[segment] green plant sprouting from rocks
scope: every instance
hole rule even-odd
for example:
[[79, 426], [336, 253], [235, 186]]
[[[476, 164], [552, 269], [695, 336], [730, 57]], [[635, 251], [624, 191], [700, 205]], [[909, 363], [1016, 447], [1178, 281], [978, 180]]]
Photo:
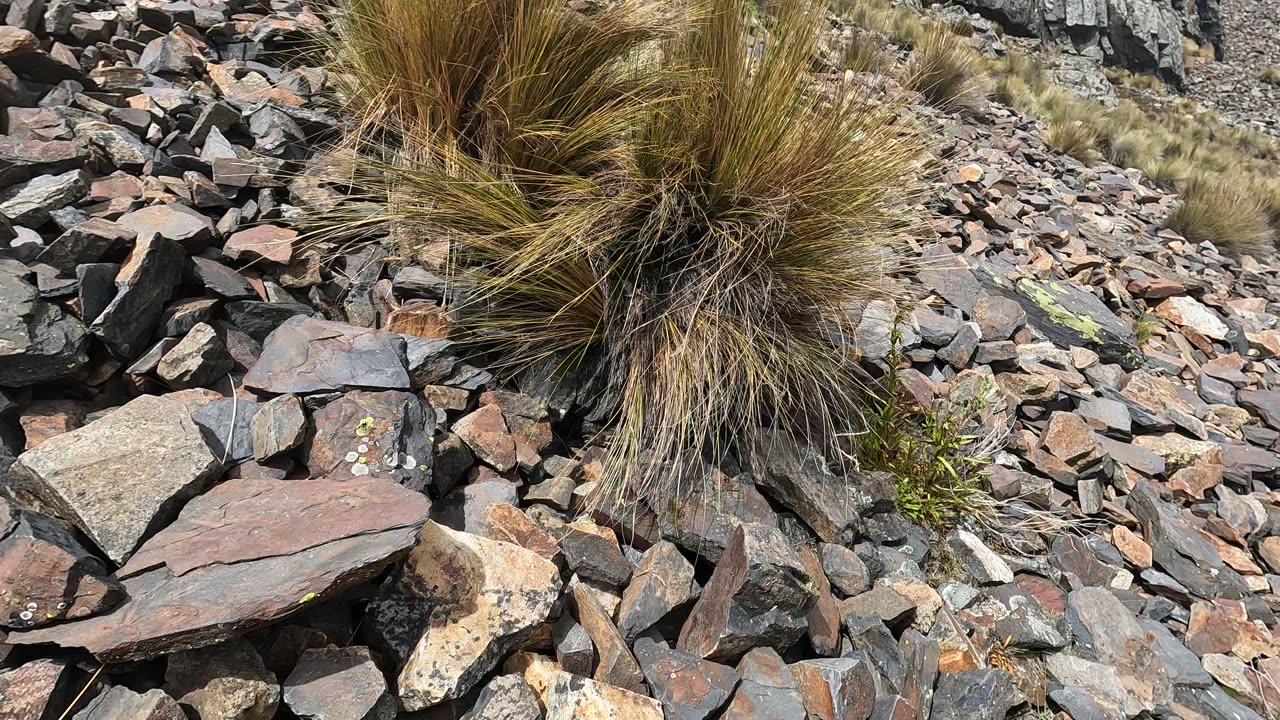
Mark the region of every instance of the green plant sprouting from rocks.
[[990, 462], [989, 434], [977, 430], [977, 421], [991, 387], [979, 387], [972, 397], [959, 402], [938, 399], [929, 407], [919, 407], [909, 401], [899, 370], [901, 332], [898, 318], [891, 333], [891, 350], [885, 362], [887, 368], [866, 418], [866, 428], [856, 441], [856, 456], [862, 470], [888, 472], [894, 477], [900, 511], [911, 519], [937, 527], [949, 527], [975, 510], [978, 499], [987, 495], [982, 486], [984, 469]]

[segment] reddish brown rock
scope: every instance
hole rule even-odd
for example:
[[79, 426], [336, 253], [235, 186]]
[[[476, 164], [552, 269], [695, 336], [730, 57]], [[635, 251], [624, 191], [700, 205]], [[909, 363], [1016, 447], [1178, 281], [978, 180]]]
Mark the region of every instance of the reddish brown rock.
[[240, 480], [226, 481], [189, 503], [174, 523], [147, 542], [118, 574], [130, 599], [108, 615], [10, 635], [10, 642], [18, 644], [54, 643], [66, 647], [83, 647], [107, 661], [141, 659], [180, 649], [206, 646], [276, 621], [373, 577], [410, 548], [430, 509], [426, 497], [389, 482], [372, 480], [344, 482], [321, 479], [286, 482]]
[[757, 648], [747, 653], [737, 667], [742, 679], [722, 719], [727, 720], [792, 720], [805, 717], [806, 713], [796, 682], [789, 668], [778, 654], [770, 648]]
[[604, 609], [587, 588], [580, 584], [573, 587], [573, 605], [578, 622], [585, 628], [595, 647], [598, 658], [593, 678], [598, 681], [637, 692], [644, 692], [644, 677], [626, 642]]
[[432, 440], [435, 429], [435, 414], [414, 394], [397, 391], [370, 392], [352, 391], [312, 413], [312, 427], [304, 446], [305, 461], [311, 476], [341, 480], [363, 477], [392, 480], [414, 490], [423, 491], [431, 484], [434, 459]]
[[809, 611], [807, 618], [807, 634], [814, 652], [821, 657], [833, 657], [839, 654], [840, 649], [842, 614], [839, 600], [832, 594], [831, 585], [823, 569], [821, 561], [813, 549], [807, 546], [803, 546], [798, 549], [806, 570], [814, 582], [817, 589], [817, 600]]
[[479, 459], [501, 472], [509, 470], [515, 466], [517, 459], [515, 443], [510, 434], [502, 411], [496, 404], [483, 406], [455, 422], [453, 426], [453, 432], [463, 439]]
[[618, 615], [618, 628], [628, 640], [632, 640], [664, 617], [674, 609], [695, 598], [701, 590], [694, 579], [694, 568], [673, 543], [662, 541], [645, 551], [630, 582], [624, 591]]
[[753, 647], [765, 646], [786, 650], [805, 632], [808, 611], [817, 599], [817, 588], [785, 536], [777, 529], [754, 523], [742, 523], [735, 531], [713, 574], [680, 633], [678, 647], [699, 657], [715, 660], [736, 660]]
[[79, 428], [84, 425], [88, 408], [84, 404], [71, 401], [46, 401], [33, 403], [24, 410], [19, 419], [25, 438], [25, 450], [31, 450], [47, 439]]
[[542, 462], [541, 453], [551, 444], [553, 437], [547, 411], [543, 404], [526, 395], [507, 391], [487, 391], [480, 396], [480, 405], [496, 404], [501, 410], [509, 432], [515, 444], [517, 461], [522, 469], [529, 471], [536, 467]]
[[642, 638], [635, 643], [635, 654], [654, 695], [662, 704], [667, 720], [705, 720], [712, 717], [727, 702], [739, 680], [738, 674], [730, 667], [697, 658], [687, 653], [667, 647], [648, 638]]
[[876, 699], [875, 683], [872, 670], [866, 660], [845, 657], [802, 661], [789, 666], [795, 678], [808, 716], [819, 720], [865, 719], [869, 716]]
[[81, 546], [70, 530], [51, 518], [16, 508], [0, 497], [0, 590], [0, 624], [17, 628], [36, 627], [67, 618], [82, 618], [111, 609], [124, 599], [123, 590], [114, 579], [109, 578], [104, 564]]
[[55, 720], [61, 714], [76, 709], [67, 707], [81, 687], [73, 685], [76, 679], [74, 669], [59, 660], [34, 660], [14, 669], [0, 670], [0, 717], [4, 720]]
[[1221, 484], [1223, 477], [1223, 466], [1216, 463], [1202, 463], [1189, 467], [1185, 467], [1174, 472], [1167, 483], [1167, 487], [1187, 497], [1203, 501], [1205, 492]]
[[264, 261], [283, 265], [291, 262], [293, 255], [293, 244], [298, 235], [297, 231], [272, 225], [266, 224], [252, 227], [232, 234], [227, 240], [223, 248], [223, 254], [232, 261], [243, 262]]

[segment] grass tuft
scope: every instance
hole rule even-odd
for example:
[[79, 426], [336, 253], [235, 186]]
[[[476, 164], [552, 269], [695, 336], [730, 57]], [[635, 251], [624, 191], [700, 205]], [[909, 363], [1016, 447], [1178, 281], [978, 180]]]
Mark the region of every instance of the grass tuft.
[[847, 428], [859, 399], [843, 338], [853, 336], [849, 309], [894, 293], [889, 277], [921, 222], [914, 208], [931, 160], [917, 131], [902, 120], [896, 100], [812, 74], [812, 61], [824, 20], [823, 6], [809, 0], [781, 0], [758, 20], [740, 0], [703, 0], [664, 18], [655, 6], [625, 2], [588, 16], [566, 9], [561, 0], [353, 0], [340, 30], [339, 71], [352, 78], [351, 184], [360, 195], [328, 229], [333, 236], [398, 238], [401, 256], [416, 257], [446, 244], [451, 307], [463, 320], [463, 338], [494, 352], [509, 373], [542, 366], [602, 379], [608, 390], [593, 413], [613, 419], [606, 470], [596, 502], [645, 499], [662, 508], [690, 469], [750, 444], [762, 426], [782, 427], [820, 438]]
[[980, 110], [985, 104], [987, 93], [987, 78], [982, 57], [967, 44], [942, 27], [934, 27], [925, 32], [918, 40], [903, 72], [902, 86], [921, 94], [930, 104], [943, 109]]
[[1098, 154], [1096, 145], [1098, 137], [1096, 132], [1092, 128], [1080, 121], [1055, 121], [1049, 125], [1044, 134], [1044, 139], [1047, 144], [1059, 151], [1084, 163], [1093, 162]]
[[1269, 84], [1280, 86], [1280, 67], [1270, 66], [1263, 69], [1260, 74], [1261, 80]]
[[1274, 252], [1275, 232], [1269, 221], [1268, 208], [1260, 196], [1234, 178], [1206, 173], [1199, 173], [1192, 176], [1183, 190], [1179, 205], [1166, 224], [1194, 243], [1207, 241], [1235, 255], [1247, 254], [1256, 257], [1266, 256]]

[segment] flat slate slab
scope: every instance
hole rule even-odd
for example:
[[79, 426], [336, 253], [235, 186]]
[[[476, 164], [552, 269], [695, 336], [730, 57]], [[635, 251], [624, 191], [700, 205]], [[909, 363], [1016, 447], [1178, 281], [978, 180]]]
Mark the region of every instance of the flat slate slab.
[[65, 647], [83, 647], [104, 661], [134, 660], [213, 644], [274, 622], [368, 580], [409, 550], [431, 507], [427, 497], [387, 481], [314, 479], [283, 482], [268, 480], [231, 480], [214, 488], [186, 507], [177, 521], [146, 543], [118, 574], [130, 599], [108, 615], [13, 635], [8, 638], [12, 644], [52, 643]]

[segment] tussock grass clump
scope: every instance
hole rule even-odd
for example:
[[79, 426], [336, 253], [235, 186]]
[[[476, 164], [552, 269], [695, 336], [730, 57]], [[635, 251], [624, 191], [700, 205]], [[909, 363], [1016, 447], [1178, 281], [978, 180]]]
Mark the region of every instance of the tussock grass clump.
[[385, 231], [400, 239], [405, 257], [448, 242], [448, 270], [465, 337], [494, 352], [509, 373], [543, 366], [605, 379], [604, 412], [613, 414], [612, 436], [598, 502], [635, 498], [664, 503], [688, 469], [745, 445], [764, 424], [829, 438], [851, 418], [858, 398], [843, 339], [852, 336], [850, 309], [891, 292], [888, 278], [919, 221], [913, 212], [927, 155], [917, 133], [900, 119], [894, 101], [834, 82], [818, 82], [810, 72], [824, 7], [807, 0], [781, 0], [757, 23], [739, 0], [705, 0], [664, 19], [653, 6], [626, 2], [588, 17], [566, 9], [562, 0], [353, 0], [339, 30], [341, 70], [351, 76], [356, 126], [352, 183], [364, 196], [331, 231], [367, 237]]
[[928, 103], [943, 109], [980, 109], [986, 101], [987, 91], [983, 59], [969, 45], [942, 27], [933, 27], [922, 35], [915, 45], [904, 69], [901, 80], [904, 87], [922, 94]]
[[1263, 69], [1260, 74], [1261, 80], [1269, 84], [1276, 85], [1280, 85], [1280, 67], [1270, 66]]
[[1186, 183], [1178, 208], [1170, 217], [1167, 225], [1195, 243], [1207, 241], [1234, 254], [1246, 254], [1258, 257], [1274, 253], [1275, 233], [1270, 224], [1266, 205], [1260, 196], [1234, 178], [1199, 172]]
[[882, 46], [880, 39], [867, 30], [852, 33], [845, 41], [842, 48], [842, 64], [845, 69], [860, 72], [880, 73], [892, 65], [892, 60], [887, 54]]
[[1097, 133], [1090, 127], [1079, 121], [1056, 121], [1051, 123], [1044, 133], [1045, 142], [1059, 151], [1084, 163], [1088, 163], [1096, 159], [1097, 151], [1096, 145]]

